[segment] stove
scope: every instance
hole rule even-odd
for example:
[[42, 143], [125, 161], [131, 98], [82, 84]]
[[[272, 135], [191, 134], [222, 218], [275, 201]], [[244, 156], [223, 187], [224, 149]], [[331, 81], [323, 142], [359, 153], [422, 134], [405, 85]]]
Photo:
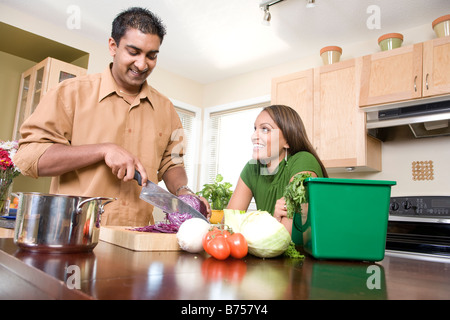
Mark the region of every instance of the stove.
[[386, 250], [392, 250], [398, 252], [409, 252], [417, 254], [433, 255], [450, 258], [450, 196], [413, 196], [411, 197], [391, 197], [390, 203], [389, 218], [387, 231]]

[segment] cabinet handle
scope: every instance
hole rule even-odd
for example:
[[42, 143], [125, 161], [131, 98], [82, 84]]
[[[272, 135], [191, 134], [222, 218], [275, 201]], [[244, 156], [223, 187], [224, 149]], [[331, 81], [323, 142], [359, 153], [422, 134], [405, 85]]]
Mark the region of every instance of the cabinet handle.
[[417, 84], [416, 86], [417, 74], [414, 79], [414, 91], [417, 92]]
[[428, 79], [429, 75], [427, 72], [426, 79], [426, 87], [427, 91], [429, 88], [428, 83]]

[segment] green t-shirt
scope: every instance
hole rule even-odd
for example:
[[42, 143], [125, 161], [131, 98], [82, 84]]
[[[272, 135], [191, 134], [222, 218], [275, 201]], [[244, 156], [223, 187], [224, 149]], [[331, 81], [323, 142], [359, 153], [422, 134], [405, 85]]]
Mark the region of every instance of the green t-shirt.
[[306, 171], [314, 172], [319, 177], [323, 177], [321, 166], [315, 157], [309, 152], [301, 151], [292, 156], [288, 157], [287, 162], [283, 159], [274, 174], [268, 174], [265, 166], [254, 160], [248, 162], [243, 169], [240, 176], [244, 183], [249, 187], [253, 194], [256, 204], [258, 210], [266, 211], [273, 214], [275, 205], [277, 200], [283, 197], [284, 191], [290, 180], [293, 176], [299, 172]]

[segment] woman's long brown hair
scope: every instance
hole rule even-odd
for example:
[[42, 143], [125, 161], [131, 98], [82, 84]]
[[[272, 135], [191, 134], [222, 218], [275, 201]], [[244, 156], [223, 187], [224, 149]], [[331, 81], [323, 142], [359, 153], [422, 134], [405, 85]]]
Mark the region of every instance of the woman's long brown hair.
[[288, 106], [282, 105], [270, 105], [262, 110], [268, 112], [271, 117], [280, 129], [289, 146], [288, 153], [291, 156], [301, 151], [306, 151], [314, 155], [322, 169], [323, 176], [328, 178], [328, 174], [323, 164], [314, 148], [309, 140], [302, 120], [298, 113], [295, 110]]

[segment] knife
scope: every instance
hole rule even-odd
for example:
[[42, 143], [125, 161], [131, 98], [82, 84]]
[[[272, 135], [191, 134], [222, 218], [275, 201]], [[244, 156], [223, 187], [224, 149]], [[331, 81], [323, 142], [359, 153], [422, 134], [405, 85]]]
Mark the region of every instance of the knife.
[[[163, 212], [168, 213], [187, 213], [192, 215], [192, 217], [201, 218], [209, 223], [208, 219], [201, 213], [174, 195], [160, 187], [156, 184], [149, 180], [147, 180], [147, 185], [142, 188], [140, 195], [140, 199], [145, 201], [156, 207], [160, 208]], [[140, 174], [136, 169], [134, 178], [141, 187], [142, 184], [142, 179]]]

